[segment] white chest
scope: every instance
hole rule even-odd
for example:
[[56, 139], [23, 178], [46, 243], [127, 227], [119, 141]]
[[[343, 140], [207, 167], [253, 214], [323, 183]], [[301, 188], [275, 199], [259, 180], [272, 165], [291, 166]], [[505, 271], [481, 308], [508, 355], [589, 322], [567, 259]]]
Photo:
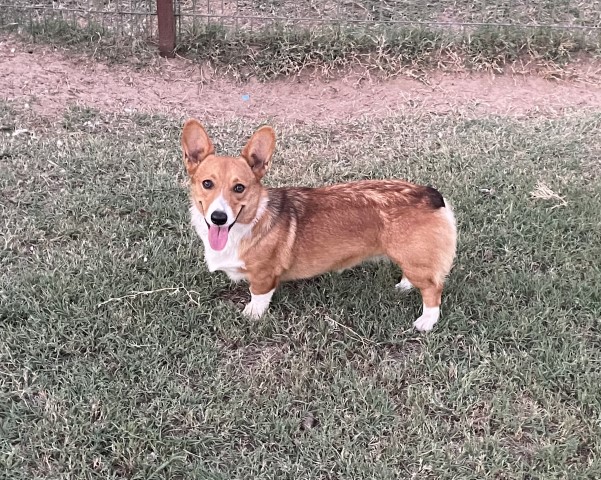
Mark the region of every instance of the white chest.
[[205, 260], [210, 273], [218, 270], [226, 273], [231, 280], [238, 281], [246, 279], [246, 275], [243, 272], [245, 265], [238, 255], [240, 240], [250, 233], [252, 226], [245, 224], [237, 224], [233, 226], [229, 234], [228, 241], [224, 249], [220, 251], [216, 251], [211, 248], [208, 239], [208, 227], [204, 218], [195, 205], [190, 208], [192, 224], [204, 244]]

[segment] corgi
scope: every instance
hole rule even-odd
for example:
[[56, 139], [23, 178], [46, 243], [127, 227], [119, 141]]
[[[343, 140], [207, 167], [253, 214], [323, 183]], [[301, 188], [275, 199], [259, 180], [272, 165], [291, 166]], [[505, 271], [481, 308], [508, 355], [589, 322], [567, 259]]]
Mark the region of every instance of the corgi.
[[403, 275], [396, 287], [402, 290], [419, 289], [423, 303], [422, 315], [413, 323], [418, 331], [430, 331], [439, 319], [443, 286], [454, 260], [456, 248], [456, 227], [454, 215], [449, 204], [436, 189], [399, 180], [366, 180], [314, 188], [299, 187], [265, 188], [260, 182], [270, 167], [276, 141], [275, 131], [270, 126], [262, 126], [252, 135], [238, 157], [219, 156], [201, 123], [195, 119], [189, 119], [184, 125], [181, 137], [184, 163], [190, 181], [191, 223], [204, 244], [205, 261], [210, 272], [222, 270], [234, 281], [245, 280], [249, 283], [251, 299], [244, 309], [245, 315], [259, 319], [267, 309], [274, 292], [280, 282], [317, 276], [326, 272], [343, 270], [375, 257], [387, 256], [401, 268]]

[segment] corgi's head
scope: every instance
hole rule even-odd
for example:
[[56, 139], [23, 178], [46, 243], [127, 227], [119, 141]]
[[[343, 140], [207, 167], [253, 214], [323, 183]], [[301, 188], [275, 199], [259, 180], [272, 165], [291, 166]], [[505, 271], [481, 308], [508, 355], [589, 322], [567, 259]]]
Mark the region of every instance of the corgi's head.
[[215, 149], [205, 130], [197, 119], [189, 119], [184, 125], [181, 140], [185, 166], [189, 175], [192, 201], [203, 215], [209, 230], [208, 239], [212, 250], [222, 250], [227, 244], [229, 232], [235, 223], [250, 223], [255, 218], [264, 190], [260, 181], [270, 167], [270, 163], [275, 147], [275, 134], [273, 128], [266, 126], [262, 127], [254, 133], [238, 157], [215, 156]]

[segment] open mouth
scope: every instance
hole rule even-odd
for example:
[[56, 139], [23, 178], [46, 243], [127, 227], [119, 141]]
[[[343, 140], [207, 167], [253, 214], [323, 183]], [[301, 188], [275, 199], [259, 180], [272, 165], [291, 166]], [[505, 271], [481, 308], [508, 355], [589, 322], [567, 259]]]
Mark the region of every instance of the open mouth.
[[236, 223], [244, 206], [243, 204], [234, 221], [228, 226], [225, 225], [221, 226], [210, 224], [205, 220], [209, 229], [209, 243], [212, 249], [216, 251], [220, 251], [224, 249], [227, 243], [230, 230]]

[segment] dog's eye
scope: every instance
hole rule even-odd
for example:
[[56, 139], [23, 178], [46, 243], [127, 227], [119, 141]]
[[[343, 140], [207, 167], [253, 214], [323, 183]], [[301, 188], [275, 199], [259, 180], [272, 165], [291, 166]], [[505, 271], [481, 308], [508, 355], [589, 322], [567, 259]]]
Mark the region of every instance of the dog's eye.
[[238, 193], [242, 193], [245, 189], [245, 186], [241, 184], [236, 184], [233, 188], [234, 192]]
[[204, 180], [202, 183], [203, 188], [208, 189], [209, 189], [213, 188], [214, 184], [213, 181], [209, 180]]

